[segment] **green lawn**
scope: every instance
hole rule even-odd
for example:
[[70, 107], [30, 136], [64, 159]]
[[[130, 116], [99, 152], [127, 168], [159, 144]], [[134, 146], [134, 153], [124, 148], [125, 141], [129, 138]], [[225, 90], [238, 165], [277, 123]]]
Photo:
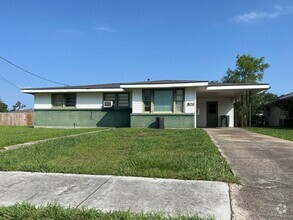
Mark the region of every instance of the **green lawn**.
[[74, 134], [82, 133], [90, 131], [94, 131], [93, 127], [88, 129], [87, 128], [77, 129], [69, 129], [37, 128], [28, 127], [22, 126], [24, 127], [10, 126], [0, 126], [0, 148], [2, 147], [33, 141], [40, 140], [48, 138], [64, 136]]
[[184, 217], [185, 216], [177, 217], [165, 217], [159, 214], [142, 214], [144, 213], [136, 214], [132, 213], [128, 211], [128, 212], [121, 211], [106, 213], [92, 209], [63, 208], [59, 205], [51, 205], [44, 207], [40, 207], [36, 208], [35, 206], [27, 204], [17, 204], [12, 206], [6, 207], [0, 207], [0, 219], [7, 220], [27, 219], [32, 220], [46, 219], [81, 220], [195, 220], [214, 219], [212, 218], [201, 218], [196, 216]]
[[251, 131], [267, 135], [271, 136], [288, 140], [293, 141], [293, 128], [280, 128], [276, 127], [272, 128], [262, 127], [253, 127], [251, 128], [246, 128], [250, 131]]
[[165, 178], [213, 180], [228, 182], [238, 182], [238, 178], [233, 175], [229, 166], [209, 137], [206, 132], [201, 129], [195, 129], [185, 130], [181, 129], [173, 130], [143, 129], [124, 128], [122, 129], [115, 129], [92, 134], [86, 134], [81, 136], [54, 140], [24, 148], [0, 153], [0, 170], [13, 170], [68, 173], [93, 174], [107, 174], [129, 176], [160, 177]]

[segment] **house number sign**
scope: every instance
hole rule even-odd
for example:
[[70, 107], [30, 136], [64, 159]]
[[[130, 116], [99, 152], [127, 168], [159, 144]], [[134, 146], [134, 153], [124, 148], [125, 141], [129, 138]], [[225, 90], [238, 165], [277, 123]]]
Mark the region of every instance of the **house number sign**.
[[188, 101], [187, 106], [194, 106], [194, 103], [189, 102]]

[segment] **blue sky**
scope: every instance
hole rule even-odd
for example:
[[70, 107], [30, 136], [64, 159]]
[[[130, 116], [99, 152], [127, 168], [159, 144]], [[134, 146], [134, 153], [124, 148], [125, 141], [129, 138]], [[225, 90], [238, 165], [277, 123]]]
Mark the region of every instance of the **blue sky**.
[[[170, 79], [219, 80], [225, 75], [227, 68], [234, 68], [237, 54], [249, 54], [256, 57], [264, 56], [271, 66], [265, 73], [263, 82], [270, 83], [271, 87], [270, 92], [280, 95], [292, 92], [293, 78], [293, 2], [289, 0], [285, 1], [259, 0], [236, 1], [232, 0], [215, 1], [207, 0], [203, 1], [185, 0], [130, 0], [119, 1], [108, 0], [103, 1], [77, 0], [73, 1], [65, 0], [36, 1], [30, 0], [1, 0], [0, 5], [1, 46], [0, 55], [14, 62], [27, 70], [53, 80], [72, 85], [95, 84], [117, 82], [143, 81], [149, 78], [153, 80]], [[21, 87], [44, 87], [57, 85], [35, 78], [15, 68], [0, 60], [0, 76], [4, 77]], [[33, 107], [33, 96], [21, 93], [15, 88], [0, 81], [0, 96], [10, 107], [19, 100], [29, 107]]]

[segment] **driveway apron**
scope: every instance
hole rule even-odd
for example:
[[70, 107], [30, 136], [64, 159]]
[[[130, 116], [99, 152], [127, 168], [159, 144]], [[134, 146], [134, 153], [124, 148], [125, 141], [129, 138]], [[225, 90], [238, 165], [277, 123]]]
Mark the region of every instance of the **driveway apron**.
[[241, 180], [241, 185], [230, 185], [230, 192], [232, 208], [232, 219], [293, 219], [293, 142], [251, 132], [238, 128], [218, 128], [216, 129], [205, 129], [219, 148], [222, 153], [231, 165], [233, 171]]

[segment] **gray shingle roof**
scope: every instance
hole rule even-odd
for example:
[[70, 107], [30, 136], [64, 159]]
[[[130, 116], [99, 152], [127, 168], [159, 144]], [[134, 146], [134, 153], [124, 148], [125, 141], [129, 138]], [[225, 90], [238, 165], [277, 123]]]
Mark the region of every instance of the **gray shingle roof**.
[[188, 80], [159, 80], [155, 81], [148, 81], [136, 82], [128, 83], [124, 83], [122, 84], [129, 85], [144, 84], [168, 84], [183, 83], [192, 83], [203, 82], [207, 82], [209, 81], [204, 81]]
[[124, 83], [120, 83], [102, 84], [88, 85], [72, 86], [54, 87], [33, 88], [24, 88], [22, 89], [39, 90], [43, 90], [64, 89], [97, 89], [116, 88], [120, 88], [120, 85], [127, 85], [146, 84], [166, 84], [181, 83], [185, 83], [204, 82], [209, 82], [207, 81], [203, 81], [185, 80], [158, 80], [156, 81], [146, 81], [138, 82]]
[[115, 88], [120, 88], [121, 83], [114, 83], [110, 84], [101, 84], [89, 85], [73, 86], [54, 87], [50, 87], [34, 88], [24, 88], [22, 89], [37, 90], [45, 90], [62, 89], [98, 89]]
[[209, 86], [234, 86], [249, 85], [269, 85], [266, 83], [217, 83], [209, 82]]
[[[22, 89], [37, 90], [44, 90], [63, 89], [105, 89], [120, 88], [121, 85], [135, 85], [154, 84], [164, 84], [193, 83], [208, 82], [208, 81], [185, 80], [156, 80], [154, 81], [143, 81], [139, 82], [123, 83], [115, 83], [103, 84], [85, 85], [73, 86], [53, 87], [33, 88], [24, 88]], [[269, 85], [264, 83], [263, 84], [255, 83], [215, 83], [209, 82], [209, 87], [210, 86], [221, 86], [250, 85]]]
[[293, 98], [293, 92], [291, 93], [279, 96], [278, 99], [281, 100]]

